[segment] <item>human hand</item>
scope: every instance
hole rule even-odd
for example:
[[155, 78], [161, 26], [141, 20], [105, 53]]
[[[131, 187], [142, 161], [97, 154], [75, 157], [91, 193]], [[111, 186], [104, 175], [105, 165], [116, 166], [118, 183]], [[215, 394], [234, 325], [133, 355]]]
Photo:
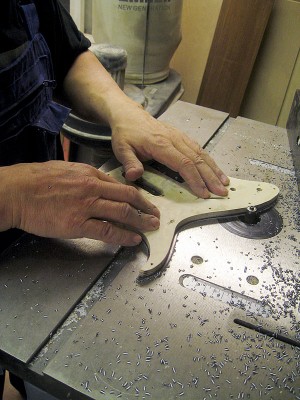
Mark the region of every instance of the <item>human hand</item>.
[[202, 198], [209, 198], [211, 192], [217, 195], [226, 196], [228, 192], [225, 186], [229, 184], [229, 180], [206, 151], [203, 150], [199, 145], [177, 129], [171, 126], [157, 120], [139, 107], [129, 107], [123, 109], [127, 112], [117, 121], [123, 121], [112, 124], [112, 144], [115, 156], [124, 166], [126, 179], [133, 181], [139, 178], [143, 173], [143, 167], [142, 162], [147, 160], [154, 159], [179, 173], [196, 195]]
[[225, 186], [229, 184], [229, 179], [223, 173], [210, 156], [195, 142], [178, 130], [155, 119], [122, 91], [91, 52], [84, 52], [77, 58], [64, 81], [64, 91], [72, 105], [72, 109], [77, 111], [83, 118], [96, 122], [104, 121], [112, 128], [112, 144], [115, 156], [124, 166], [126, 179], [133, 181], [140, 177], [144, 172], [142, 161], [153, 159], [165, 165], [180, 174], [197, 196], [204, 198], [210, 197], [210, 192], [223, 196], [227, 195], [227, 190]]
[[78, 238], [83, 237], [101, 240], [108, 243], [130, 246], [140, 243], [142, 237], [136, 232], [142, 232], [156, 230], [159, 226], [159, 210], [141, 195], [134, 187], [121, 184], [102, 172], [86, 164], [72, 163], [61, 161], [50, 161], [43, 163], [19, 164], [12, 166], [0, 168], [0, 232], [12, 228], [18, 228], [30, 233], [45, 237], [66, 238]]

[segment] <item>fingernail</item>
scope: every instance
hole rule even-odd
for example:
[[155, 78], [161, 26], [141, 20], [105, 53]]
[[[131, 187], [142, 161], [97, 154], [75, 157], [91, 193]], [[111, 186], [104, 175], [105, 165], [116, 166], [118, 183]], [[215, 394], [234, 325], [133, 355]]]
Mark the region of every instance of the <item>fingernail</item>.
[[160, 213], [159, 209], [155, 206], [153, 205], [152, 207], [148, 207], [147, 210], [147, 214], [153, 215], [158, 218], [160, 218]]
[[160, 225], [160, 222], [158, 218], [156, 217], [151, 217], [151, 222], [152, 226], [156, 229], [158, 229]]
[[225, 197], [226, 196], [228, 195], [228, 189], [227, 189], [223, 187], [222, 189]]
[[143, 238], [139, 235], [135, 235], [133, 238], [133, 241], [136, 245], [141, 243], [142, 239]]
[[143, 168], [138, 166], [134, 166], [136, 167], [131, 167], [126, 170], [125, 174], [125, 178], [130, 181], [134, 181], [140, 177], [143, 173]]
[[221, 177], [221, 181], [224, 185], [228, 185], [229, 183], [229, 178], [224, 174], [222, 174]]
[[204, 188], [206, 189], [203, 189], [202, 196], [200, 196], [204, 199], [209, 199], [211, 197], [211, 193], [207, 190], [209, 189]]
[[154, 215], [158, 218], [160, 218], [160, 213], [159, 209], [155, 206], [153, 206], [152, 211], [153, 215]]

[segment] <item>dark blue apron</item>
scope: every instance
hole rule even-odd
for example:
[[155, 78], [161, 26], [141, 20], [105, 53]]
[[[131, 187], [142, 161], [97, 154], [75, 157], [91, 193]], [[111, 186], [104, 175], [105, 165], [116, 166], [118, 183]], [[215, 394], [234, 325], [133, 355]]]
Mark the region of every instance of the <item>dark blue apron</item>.
[[31, 4], [21, 6], [23, 11], [29, 40], [22, 53], [8, 64], [0, 69], [0, 166], [14, 164], [20, 162], [45, 161], [61, 157], [61, 153], [57, 146], [60, 130], [70, 110], [52, 101], [53, 91], [56, 84], [53, 73], [50, 51], [44, 37], [39, 31], [39, 21], [35, 6], [32, 2]]
[[[56, 103], [52, 99], [53, 92], [55, 85], [50, 51], [44, 37], [39, 32], [39, 20], [34, 3], [21, 6], [24, 16], [24, 23], [28, 32], [28, 42], [21, 48], [22, 52], [5, 64], [5, 54], [1, 55], [0, 78], [0, 167], [23, 162], [43, 162], [52, 159], [63, 159], [59, 132], [70, 110]], [[20, 235], [20, 231], [14, 229], [6, 232], [0, 232], [0, 253]]]

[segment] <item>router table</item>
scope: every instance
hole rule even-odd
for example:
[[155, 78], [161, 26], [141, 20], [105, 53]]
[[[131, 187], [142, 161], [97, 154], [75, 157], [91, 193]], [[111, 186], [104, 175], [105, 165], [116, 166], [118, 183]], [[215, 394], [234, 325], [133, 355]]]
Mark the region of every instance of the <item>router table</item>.
[[192, 222], [177, 233], [168, 262], [154, 277], [141, 282], [137, 280], [141, 266], [147, 262], [147, 250], [144, 244], [134, 248], [121, 248], [91, 240], [58, 240], [42, 238], [26, 234], [0, 258], [0, 365], [60, 399], [196, 399], [300, 399], [300, 223], [298, 175], [291, 156], [298, 151], [296, 145], [292, 154], [289, 141], [299, 143], [299, 103], [294, 104], [295, 108], [291, 131], [245, 118], [229, 118], [228, 114], [178, 101], [159, 118], [176, 126], [201, 143], [230, 177], [273, 183], [280, 191], [276, 204], [256, 216], [256, 220], [246, 221], [241, 217], [215, 218]]

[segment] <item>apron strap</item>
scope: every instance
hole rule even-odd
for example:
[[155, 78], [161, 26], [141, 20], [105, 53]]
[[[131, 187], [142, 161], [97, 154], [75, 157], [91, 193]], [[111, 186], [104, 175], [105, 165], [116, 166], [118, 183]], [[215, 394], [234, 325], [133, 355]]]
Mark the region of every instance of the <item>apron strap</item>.
[[29, 38], [31, 41], [34, 37], [39, 31], [39, 20], [35, 5], [34, 3], [31, 3], [23, 5], [20, 6], [22, 9], [25, 17], [25, 21], [27, 25], [27, 32], [29, 36]]

